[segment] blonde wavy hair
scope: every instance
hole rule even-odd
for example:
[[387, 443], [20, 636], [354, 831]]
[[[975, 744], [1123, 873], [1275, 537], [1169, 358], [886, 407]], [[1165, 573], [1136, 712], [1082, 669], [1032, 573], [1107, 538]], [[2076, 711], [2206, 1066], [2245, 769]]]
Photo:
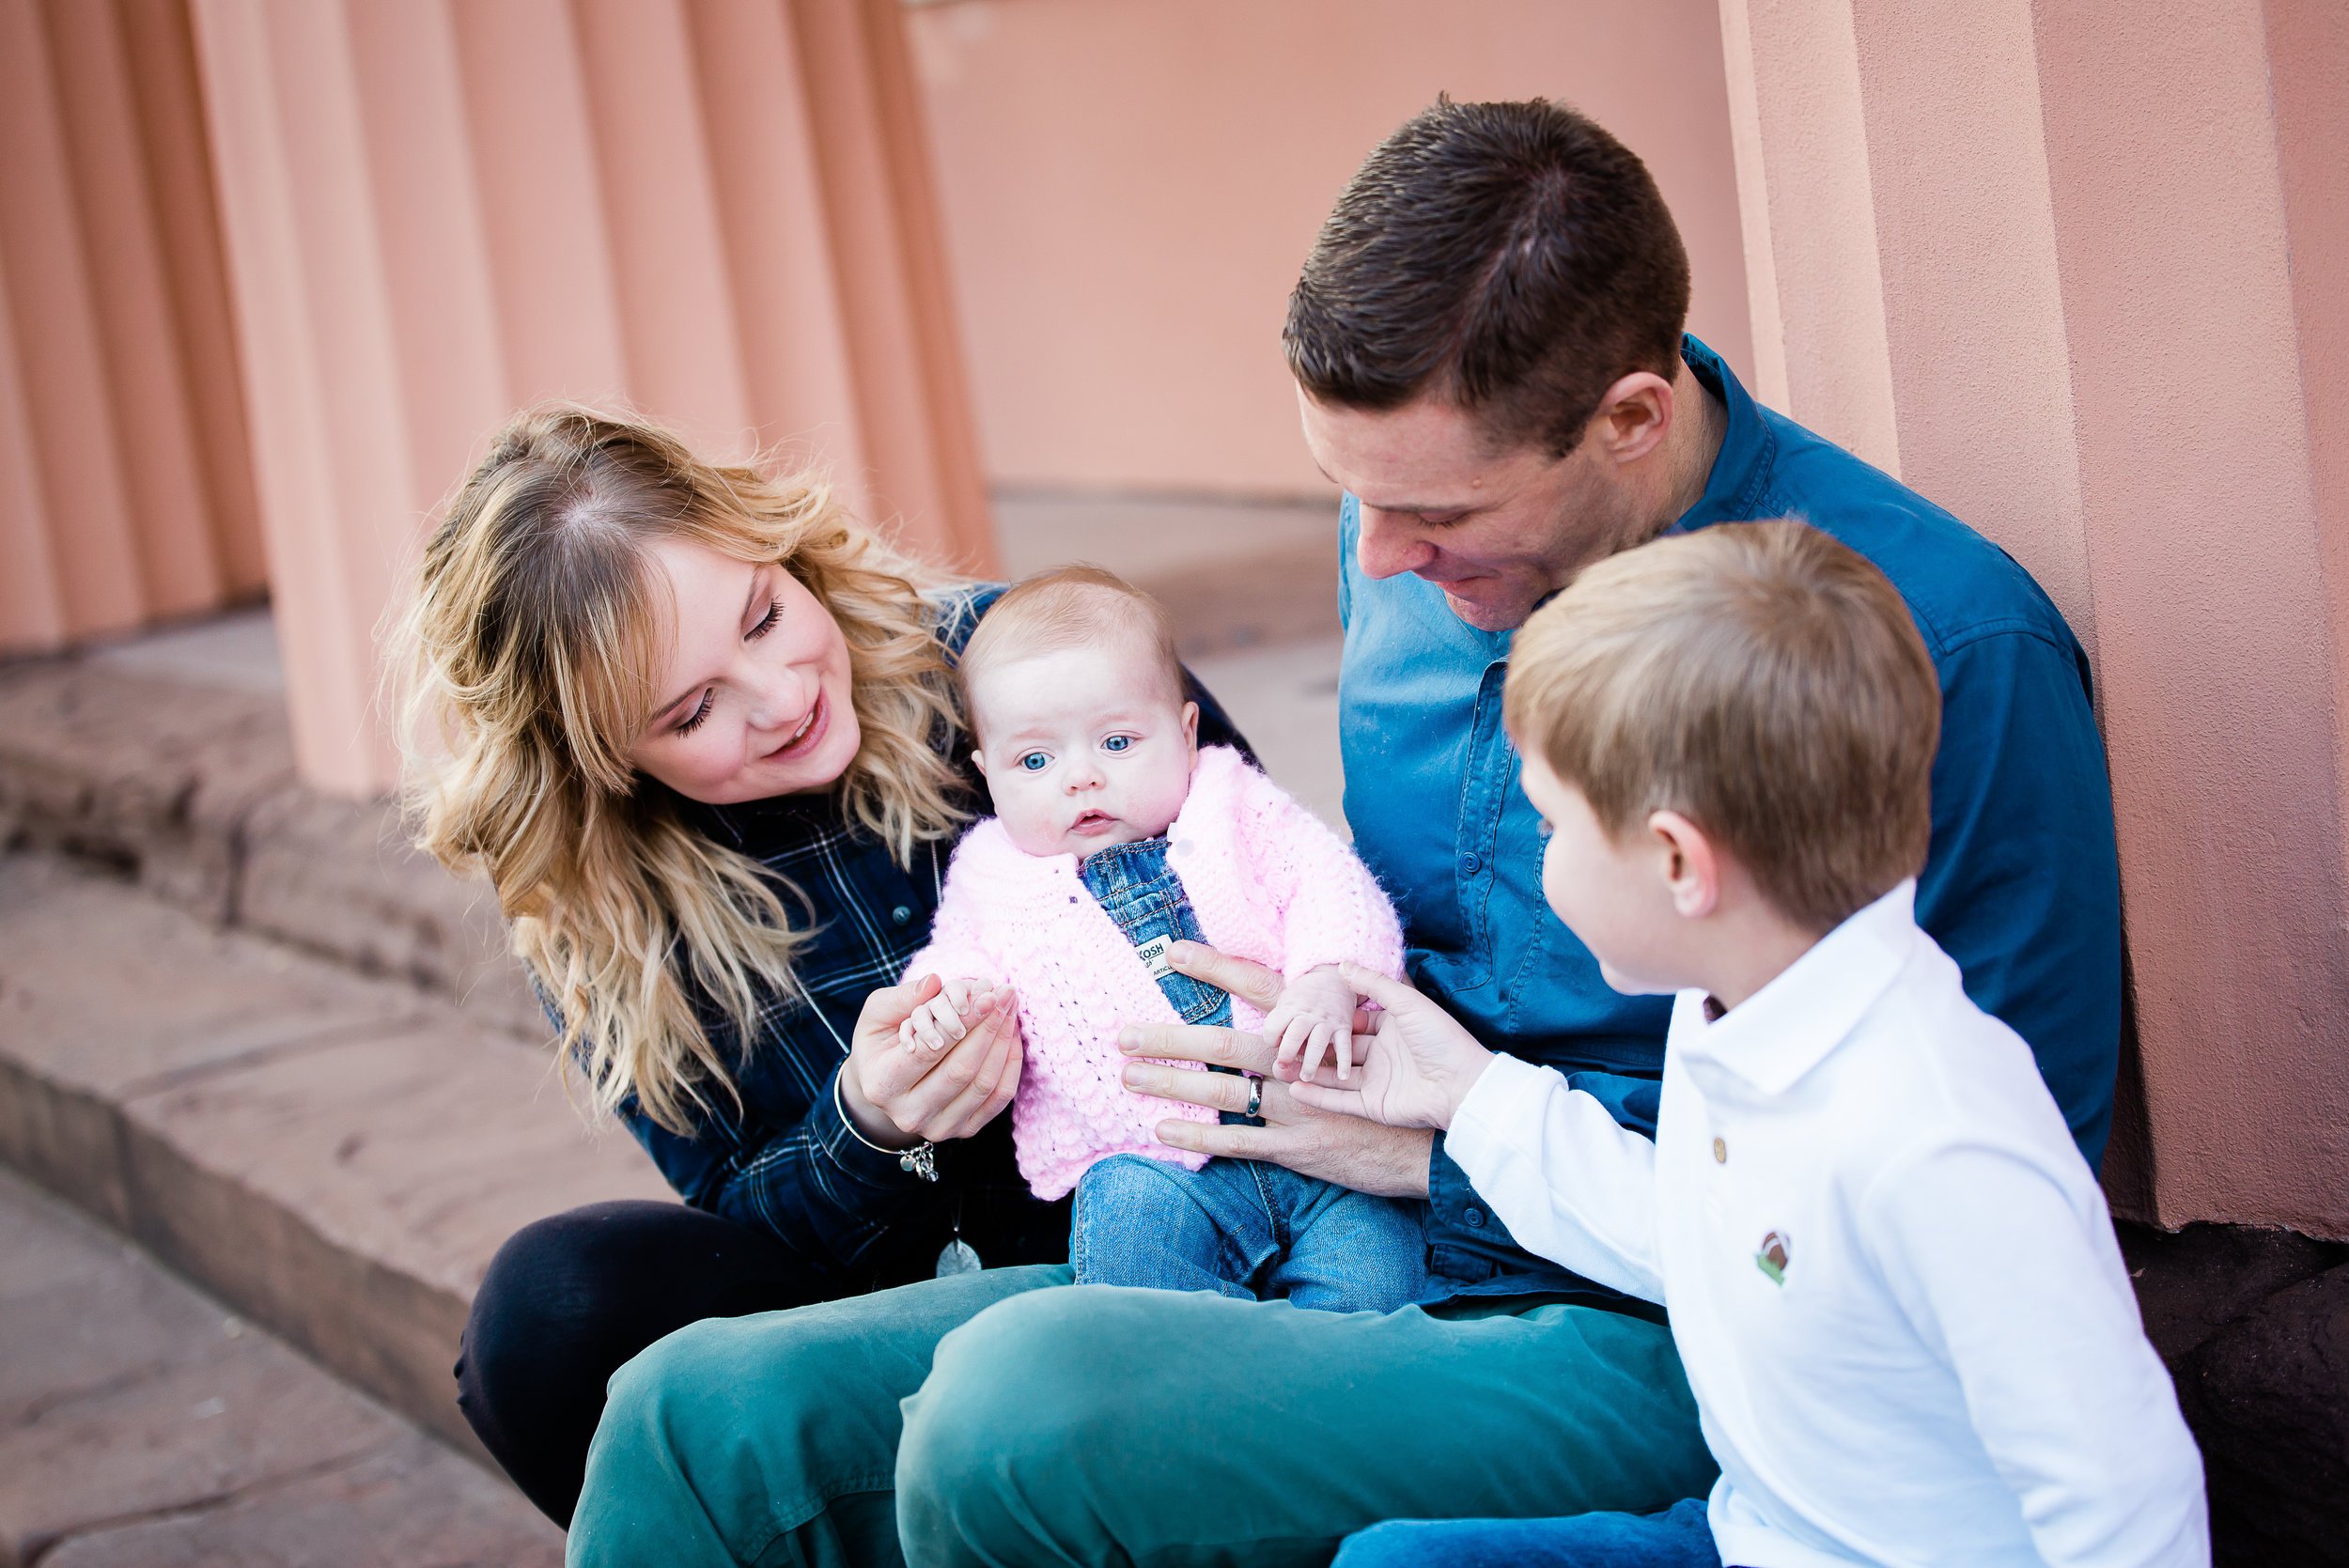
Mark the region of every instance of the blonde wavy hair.
[[908, 864], [916, 844], [946, 836], [964, 815], [946, 743], [960, 722], [951, 677], [920, 594], [927, 575], [844, 512], [819, 476], [704, 462], [673, 434], [640, 421], [559, 404], [518, 415], [461, 488], [429, 542], [400, 625], [404, 801], [416, 844], [455, 872], [486, 874], [511, 925], [513, 945], [561, 1018], [560, 1048], [582, 1065], [598, 1111], [611, 1112], [631, 1096], [657, 1124], [685, 1136], [717, 1094], [739, 1105], [735, 1063], [710, 1037], [697, 997], [731, 1021], [742, 1054], [751, 1049], [762, 997], [796, 990], [793, 961], [817, 914], [801, 889], [681, 820], [676, 796], [639, 776], [628, 753], [653, 713], [674, 611], [645, 551], [654, 539], [688, 539], [742, 562], [781, 564], [831, 610], [848, 646], [860, 750], [833, 789], [846, 816]]

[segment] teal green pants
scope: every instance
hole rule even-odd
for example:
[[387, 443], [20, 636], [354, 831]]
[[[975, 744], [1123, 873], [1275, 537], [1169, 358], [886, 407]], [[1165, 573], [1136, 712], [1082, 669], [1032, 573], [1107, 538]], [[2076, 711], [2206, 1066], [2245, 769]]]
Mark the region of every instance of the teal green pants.
[[1066, 1285], [1066, 1268], [990, 1270], [792, 1311], [697, 1324], [657, 1343], [614, 1375], [569, 1539], [568, 1563], [579, 1565], [1142, 1565], [1327, 1563], [1344, 1535], [1386, 1518], [1553, 1516], [1596, 1510], [1647, 1513], [1704, 1492], [1715, 1474], [1668, 1330], [1618, 1313], [1555, 1304], [1504, 1311], [1338, 1314], [1201, 1294]]

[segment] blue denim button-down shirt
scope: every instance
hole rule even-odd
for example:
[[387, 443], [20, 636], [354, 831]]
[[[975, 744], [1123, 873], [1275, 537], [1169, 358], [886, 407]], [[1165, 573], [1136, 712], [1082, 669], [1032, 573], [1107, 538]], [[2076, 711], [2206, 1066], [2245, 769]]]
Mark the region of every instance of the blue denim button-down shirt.
[[[1703, 496], [1672, 531], [1788, 516], [1805, 519], [1875, 561], [1907, 600], [1940, 677], [1945, 711], [1932, 783], [1934, 834], [1918, 894], [1919, 921], [1960, 964], [1970, 997], [2027, 1040], [2084, 1155], [2097, 1161], [2109, 1128], [2122, 1009], [2119, 881], [2108, 785], [2085, 655], [2048, 597], [2004, 551], [1892, 478], [1751, 399], [1716, 354], [1691, 336], [1683, 357], [1727, 409], [1727, 430]], [[1548, 909], [1541, 895], [1538, 816], [1518, 789], [1518, 763], [1501, 724], [1510, 634], [1468, 627], [1429, 582], [1408, 575], [1374, 582], [1359, 567], [1357, 501], [1343, 502], [1341, 609], [1346, 629], [1341, 701], [1346, 813], [1360, 852], [1398, 904], [1413, 978], [1490, 1047], [1557, 1068], [1605, 1102], [1620, 1123], [1652, 1135], [1670, 999], [1621, 996], [1603, 983], [1593, 956]], [[1438, 1143], [1430, 1172], [1430, 1265], [1469, 1294], [1584, 1289], [1586, 1284], [1519, 1250]]]

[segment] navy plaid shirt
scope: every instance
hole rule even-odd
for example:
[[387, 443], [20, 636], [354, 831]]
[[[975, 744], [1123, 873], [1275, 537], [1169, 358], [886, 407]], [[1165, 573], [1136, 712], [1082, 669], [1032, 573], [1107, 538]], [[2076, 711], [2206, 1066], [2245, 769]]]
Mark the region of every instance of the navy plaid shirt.
[[[720, 1097], [688, 1138], [667, 1132], [629, 1103], [622, 1118], [686, 1203], [770, 1234], [824, 1274], [868, 1285], [922, 1277], [957, 1225], [987, 1265], [1065, 1260], [1068, 1228], [1067, 1202], [1046, 1203], [1032, 1197], [1014, 1168], [1008, 1115], [1000, 1116], [974, 1137], [938, 1149], [939, 1183], [924, 1182], [859, 1139], [839, 1115], [832, 1084], [868, 992], [894, 984], [927, 938], [952, 845], [917, 846], [910, 866], [899, 866], [888, 847], [844, 818], [835, 797], [825, 793], [714, 808], [678, 801], [684, 819], [788, 879], [812, 905], [817, 922], [794, 966], [807, 996], [769, 996], [759, 1009], [755, 1036], [745, 1060], [729, 1022], [709, 1017], [712, 1040], [739, 1063], [739, 1109]], [[1001, 588], [989, 585], [957, 592], [939, 601], [938, 635], [955, 656]], [[1242, 743], [1215, 702], [1192, 683], [1202, 706], [1200, 743]], [[956, 757], [980, 815], [991, 810], [984, 784], [969, 763], [967, 738], [955, 737]]]

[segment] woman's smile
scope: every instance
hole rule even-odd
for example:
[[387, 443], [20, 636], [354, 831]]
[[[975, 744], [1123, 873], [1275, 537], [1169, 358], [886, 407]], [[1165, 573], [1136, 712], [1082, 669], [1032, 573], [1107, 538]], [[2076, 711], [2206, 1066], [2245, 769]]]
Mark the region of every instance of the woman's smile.
[[829, 703], [826, 695], [819, 691], [817, 700], [790, 736], [762, 757], [762, 761], [783, 761], [813, 751], [822, 740], [828, 727]]

